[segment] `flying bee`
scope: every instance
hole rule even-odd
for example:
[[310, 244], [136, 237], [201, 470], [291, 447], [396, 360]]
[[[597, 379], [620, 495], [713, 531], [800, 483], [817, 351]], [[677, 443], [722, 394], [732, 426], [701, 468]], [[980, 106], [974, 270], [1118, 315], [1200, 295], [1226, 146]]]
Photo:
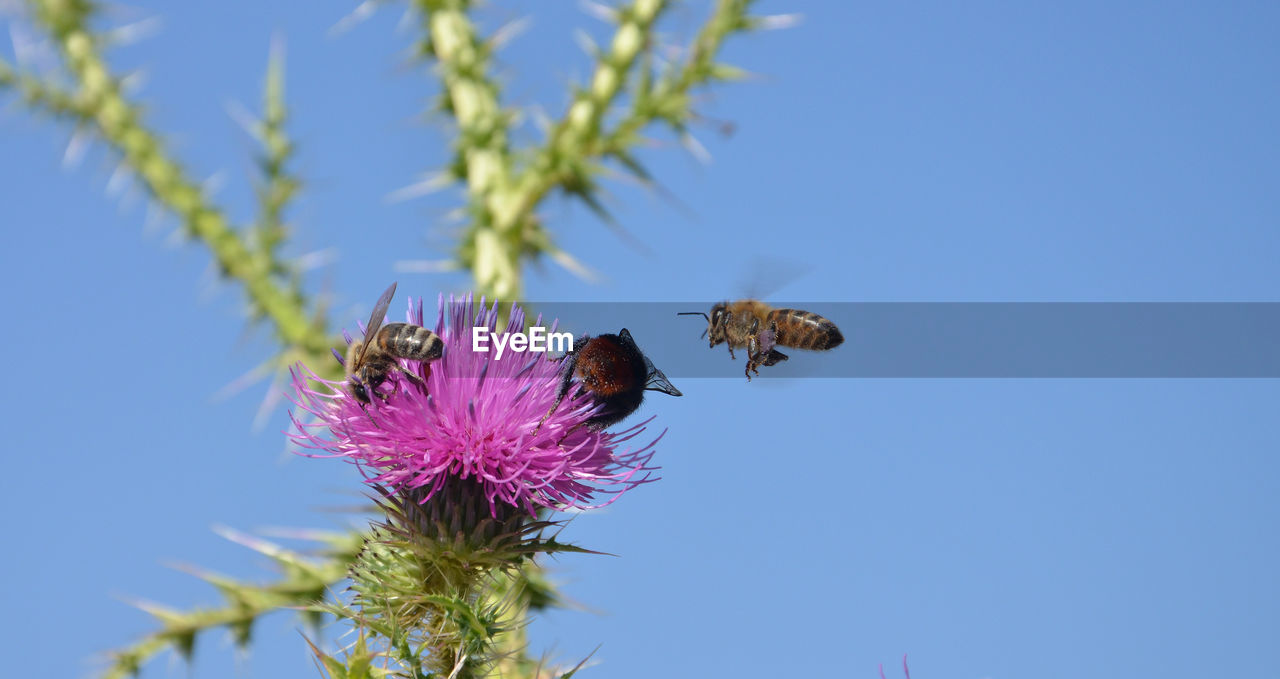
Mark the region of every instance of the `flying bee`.
[[683, 395], [642, 352], [627, 329], [623, 328], [618, 334], [584, 335], [575, 340], [572, 351], [564, 357], [556, 400], [543, 421], [553, 413], [567, 394], [575, 377], [580, 381], [580, 389], [591, 393], [597, 404], [603, 404], [603, 409], [586, 421], [585, 426], [592, 431], [600, 431], [622, 420], [640, 407], [646, 390], [657, 391], [678, 397]]
[[422, 327], [406, 323], [382, 324], [398, 284], [393, 283], [378, 300], [366, 328], [363, 340], [353, 341], [347, 349], [345, 368], [352, 396], [364, 404], [368, 404], [380, 385], [387, 380], [392, 370], [398, 370], [416, 385], [426, 388], [419, 376], [403, 368], [396, 359], [421, 360], [424, 364], [442, 357], [444, 343], [435, 333]]
[[775, 309], [760, 301], [748, 299], [739, 301], [718, 303], [712, 307], [710, 315], [702, 312], [682, 312], [678, 315], [701, 315], [708, 320], [708, 327], [703, 336], [708, 337], [711, 349], [722, 343], [727, 343], [731, 358], [735, 358], [734, 348], [745, 348], [749, 354], [745, 373], [749, 382], [753, 373], [758, 374], [759, 366], [771, 366], [788, 359], [787, 355], [773, 348], [779, 346], [820, 351], [833, 349], [843, 342], [843, 335], [833, 322], [813, 312], [787, 308]]

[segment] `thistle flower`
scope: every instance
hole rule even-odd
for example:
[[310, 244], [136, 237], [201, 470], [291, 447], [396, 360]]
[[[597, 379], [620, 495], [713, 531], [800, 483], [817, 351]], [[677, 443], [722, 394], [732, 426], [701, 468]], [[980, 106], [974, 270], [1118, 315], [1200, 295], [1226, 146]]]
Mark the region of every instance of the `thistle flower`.
[[[367, 482], [424, 503], [438, 494], [451, 495], [466, 487], [478, 492], [495, 518], [513, 508], [532, 514], [541, 507], [559, 510], [595, 508], [610, 503], [623, 492], [651, 479], [654, 440], [637, 449], [617, 454], [617, 446], [640, 435], [648, 421], [618, 433], [592, 431], [583, 425], [599, 409], [590, 395], [572, 390], [553, 412], [560, 366], [545, 353], [505, 353], [500, 359], [489, 353], [472, 351], [472, 332], [480, 326], [496, 331], [499, 305], [474, 307], [470, 295], [460, 300], [441, 298], [434, 330], [446, 344], [442, 358], [427, 364], [400, 360], [401, 367], [417, 376], [425, 387], [395, 370], [368, 405], [352, 397], [345, 383], [324, 380], [300, 364], [292, 373], [298, 408], [314, 415], [314, 421], [304, 423], [291, 411], [294, 424], [290, 437], [302, 447], [323, 451], [310, 457], [344, 457], [360, 465]], [[513, 304], [506, 333], [524, 330], [524, 312]], [[425, 326], [421, 301], [411, 302], [406, 321]], [[597, 493], [614, 495], [606, 501], [596, 501]]]

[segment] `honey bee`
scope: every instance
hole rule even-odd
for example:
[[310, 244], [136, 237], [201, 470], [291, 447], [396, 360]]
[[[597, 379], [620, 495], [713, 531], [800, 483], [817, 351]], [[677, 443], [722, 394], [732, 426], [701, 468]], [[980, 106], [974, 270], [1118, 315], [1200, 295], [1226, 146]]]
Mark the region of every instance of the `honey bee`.
[[579, 380], [582, 390], [589, 392], [602, 409], [586, 421], [585, 426], [592, 431], [600, 431], [622, 420], [640, 407], [646, 390], [657, 391], [678, 397], [683, 395], [642, 352], [627, 329], [623, 328], [618, 334], [585, 335], [576, 339], [572, 351], [564, 357], [559, 386], [554, 404], [543, 421], [553, 413], [567, 394], [575, 377]]
[[787, 355], [773, 348], [779, 346], [821, 351], [833, 349], [843, 342], [843, 335], [833, 322], [813, 312], [787, 308], [775, 309], [760, 301], [749, 299], [739, 301], [718, 303], [712, 307], [710, 315], [702, 312], [682, 312], [678, 315], [701, 315], [708, 320], [708, 328], [702, 335], [708, 338], [711, 349], [722, 343], [727, 343], [731, 358], [735, 358], [734, 348], [745, 348], [749, 354], [745, 373], [749, 382], [753, 373], [759, 375], [758, 366], [771, 366], [788, 359]]
[[352, 396], [365, 405], [371, 402], [371, 395], [378, 395], [377, 388], [387, 380], [392, 370], [398, 370], [419, 387], [426, 387], [421, 378], [401, 366], [396, 359], [416, 360], [426, 363], [441, 358], [445, 344], [435, 333], [422, 327], [406, 323], [383, 324], [386, 312], [397, 286], [394, 282], [381, 296], [374, 308], [362, 340], [352, 342], [347, 349], [345, 368]]

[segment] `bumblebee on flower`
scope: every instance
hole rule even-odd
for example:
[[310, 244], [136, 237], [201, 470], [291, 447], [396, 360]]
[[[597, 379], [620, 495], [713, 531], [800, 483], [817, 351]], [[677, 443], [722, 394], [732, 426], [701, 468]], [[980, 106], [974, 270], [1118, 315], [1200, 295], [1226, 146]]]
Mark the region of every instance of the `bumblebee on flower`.
[[[346, 383], [323, 380], [303, 366], [292, 371], [296, 405], [315, 417], [307, 423], [293, 413], [293, 441], [321, 456], [344, 457], [360, 465], [368, 482], [402, 495], [410, 493], [422, 504], [457, 481], [476, 490], [495, 519], [512, 507], [531, 515], [541, 508], [556, 510], [598, 508], [651, 478], [654, 441], [618, 454], [617, 447], [644, 432], [644, 423], [615, 434], [584, 426], [600, 409], [589, 392], [575, 391], [557, 400], [561, 367], [545, 353], [479, 353], [471, 351], [475, 328], [494, 335], [499, 317], [497, 303], [488, 309], [473, 305], [470, 295], [460, 300], [441, 298], [433, 334], [444, 344], [437, 360], [425, 361], [394, 360], [394, 369], [385, 371], [384, 384], [369, 386], [369, 399], [358, 399]], [[512, 333], [524, 329], [524, 312], [513, 304], [505, 332]], [[410, 326], [425, 326], [421, 300], [411, 305], [406, 319]], [[376, 309], [370, 328], [383, 321]], [[613, 495], [602, 502], [597, 494]], [[356, 383], [361, 394], [367, 385]]]

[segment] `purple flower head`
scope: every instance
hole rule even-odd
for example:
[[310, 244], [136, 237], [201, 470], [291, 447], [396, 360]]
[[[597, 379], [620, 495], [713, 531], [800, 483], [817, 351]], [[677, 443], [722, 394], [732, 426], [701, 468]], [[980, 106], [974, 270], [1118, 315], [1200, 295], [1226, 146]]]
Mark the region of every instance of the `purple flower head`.
[[[560, 365], [541, 352], [495, 354], [472, 351], [473, 328], [487, 327], [492, 334], [498, 323], [498, 305], [474, 307], [470, 295], [460, 300], [441, 298], [434, 331], [445, 342], [443, 357], [432, 362], [396, 361], [422, 381], [418, 383], [394, 369], [367, 405], [351, 395], [348, 383], [323, 380], [302, 365], [292, 371], [297, 406], [315, 417], [306, 423], [291, 411], [295, 429], [289, 434], [299, 446], [324, 452], [309, 455], [344, 457], [360, 465], [367, 481], [424, 502], [442, 491], [456, 492], [459, 487], [475, 488], [487, 501], [490, 513], [496, 517], [501, 509], [513, 507], [531, 513], [540, 507], [562, 510], [600, 507], [650, 478], [653, 441], [637, 449], [617, 454], [618, 445], [639, 435], [647, 422], [618, 433], [592, 431], [583, 425], [598, 409], [591, 396], [573, 389], [549, 416], [555, 400]], [[506, 333], [524, 330], [524, 312], [513, 305]], [[425, 326], [421, 301], [411, 302], [407, 318], [409, 324]], [[608, 501], [596, 502], [596, 493], [613, 494]]]

